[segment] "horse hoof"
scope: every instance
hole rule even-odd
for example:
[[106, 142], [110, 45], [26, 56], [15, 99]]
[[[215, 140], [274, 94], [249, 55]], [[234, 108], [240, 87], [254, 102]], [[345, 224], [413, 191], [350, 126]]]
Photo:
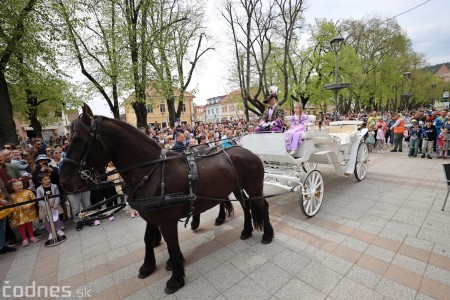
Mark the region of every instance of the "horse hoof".
[[262, 244], [270, 244], [272, 242], [273, 238], [274, 237], [270, 237], [268, 238], [263, 236], [262, 240], [261, 241]]
[[139, 280], [140, 279], [143, 279], [151, 275], [151, 273], [141, 273], [141, 271], [138, 275]]
[[149, 267], [147, 266], [142, 265], [139, 270], [138, 277], [139, 279], [143, 279], [149, 276], [156, 270], [156, 266], [154, 265]]
[[173, 271], [173, 268], [171, 264], [167, 264], [165, 269], [167, 270], [165, 271], [170, 271], [168, 272]]
[[245, 240], [250, 238], [252, 235], [252, 233], [248, 234], [245, 234], [241, 233], [240, 238], [241, 240]]
[[226, 219], [217, 218], [215, 221], [215, 225], [214, 223], [215, 226], [219, 226], [223, 224], [225, 220]]
[[179, 290], [179, 288], [170, 288], [166, 287], [164, 291], [165, 291], [166, 294], [172, 294]]
[[199, 225], [199, 222], [191, 222], [191, 230], [193, 231], [197, 229], [198, 229]]

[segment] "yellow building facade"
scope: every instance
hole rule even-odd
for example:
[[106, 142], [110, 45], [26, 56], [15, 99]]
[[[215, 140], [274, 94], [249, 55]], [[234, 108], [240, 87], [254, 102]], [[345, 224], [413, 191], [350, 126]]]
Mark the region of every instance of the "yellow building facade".
[[[166, 99], [159, 94], [154, 90], [150, 88], [147, 88], [146, 93], [147, 121], [150, 127], [158, 123], [160, 128], [163, 128], [169, 126], [169, 114]], [[194, 95], [185, 92], [184, 95], [182, 112], [180, 118], [180, 122], [184, 124], [188, 124], [192, 125], [193, 121], [193, 101]], [[125, 100], [125, 118], [126, 122], [134, 126], [137, 124], [135, 111], [132, 106], [132, 102], [134, 99], [134, 93]], [[174, 92], [175, 104], [175, 108], [177, 111], [179, 102], [178, 100], [180, 93], [176, 89]]]

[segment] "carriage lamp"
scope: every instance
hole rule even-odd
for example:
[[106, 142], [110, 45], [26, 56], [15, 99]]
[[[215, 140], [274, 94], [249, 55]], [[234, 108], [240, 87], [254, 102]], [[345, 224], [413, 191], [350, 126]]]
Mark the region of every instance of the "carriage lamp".
[[[337, 36], [330, 41], [331, 50], [335, 53], [335, 84], [339, 83], [338, 82], [338, 53], [340, 50], [342, 46], [342, 42], [344, 41], [344, 38], [340, 36]], [[334, 89], [334, 94], [335, 110], [335, 114], [334, 118], [336, 122], [338, 119], [338, 110], [337, 99], [338, 89]]]

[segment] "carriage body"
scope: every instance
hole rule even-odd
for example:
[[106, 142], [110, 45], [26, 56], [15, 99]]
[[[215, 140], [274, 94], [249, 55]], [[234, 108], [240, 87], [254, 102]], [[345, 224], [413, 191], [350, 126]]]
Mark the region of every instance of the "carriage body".
[[277, 133], [255, 134], [244, 136], [241, 141], [243, 146], [257, 155], [263, 161], [265, 172], [265, 184], [299, 191], [301, 200], [300, 206], [305, 214], [311, 217], [318, 212], [323, 198], [323, 177], [316, 169], [318, 164], [328, 164], [333, 166], [336, 174], [340, 176], [349, 176], [353, 173], [358, 181], [363, 180], [367, 172], [368, 154], [367, 145], [362, 141], [367, 129], [358, 127], [363, 123], [359, 121], [336, 121], [320, 128], [312, 123], [306, 126], [307, 130], [302, 136], [302, 143], [295, 154], [291, 155], [286, 151], [285, 140], [285, 133]]

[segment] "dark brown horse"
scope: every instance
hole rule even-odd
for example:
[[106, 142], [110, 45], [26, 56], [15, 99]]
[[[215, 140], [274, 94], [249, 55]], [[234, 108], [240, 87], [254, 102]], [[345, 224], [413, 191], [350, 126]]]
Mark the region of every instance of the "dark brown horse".
[[[161, 195], [192, 195], [189, 177], [189, 165], [186, 160], [186, 156], [169, 151], [166, 156], [162, 155], [162, 150], [157, 144], [131, 125], [112, 119], [93, 115], [89, 107], [85, 103], [81, 117], [72, 124], [71, 141], [60, 175], [61, 184], [66, 192], [73, 193], [96, 187], [97, 182], [96, 177], [109, 161], [113, 162], [129, 189], [129, 201], [131, 206], [137, 208], [141, 216], [147, 223], [145, 235], [146, 252], [143, 265], [139, 268], [139, 277], [144, 278], [154, 272], [156, 268], [153, 246], [159, 243], [162, 234], [167, 245], [169, 256], [168, 264], [174, 272], [166, 284], [165, 292], [169, 294], [184, 286], [184, 259], [179, 246], [177, 225], [179, 219], [186, 217], [190, 213], [201, 213], [218, 204], [220, 199], [226, 199], [231, 192], [242, 201], [248, 195], [244, 211], [244, 228], [240, 235], [242, 239], [250, 237], [254, 226], [258, 230], [263, 229], [262, 243], [270, 243], [273, 238], [273, 229], [269, 221], [268, 204], [263, 195], [263, 182], [264, 172], [261, 160], [251, 152], [241, 147], [232, 147], [219, 154], [195, 160], [198, 173], [198, 182], [195, 201], [184, 201], [166, 205]], [[156, 199], [162, 206], [156, 208], [149, 198]], [[251, 215], [253, 219], [252, 227]]]
[[[211, 147], [207, 144], [200, 144], [190, 147], [189, 149], [195, 157], [199, 158], [203, 158], [205, 156], [213, 155], [217, 154], [217, 152], [221, 151], [221, 146]], [[225, 201], [219, 203], [219, 213], [216, 219], [214, 225], [219, 226], [224, 223], [227, 216], [230, 217], [233, 215], [234, 211], [233, 205], [232, 205], [231, 201]], [[199, 227], [200, 223], [200, 214], [198, 213], [192, 216], [191, 225], [191, 230], [195, 230]], [[245, 211], [245, 207], [243, 206], [243, 207]], [[243, 203], [240, 204], [243, 205]]]

